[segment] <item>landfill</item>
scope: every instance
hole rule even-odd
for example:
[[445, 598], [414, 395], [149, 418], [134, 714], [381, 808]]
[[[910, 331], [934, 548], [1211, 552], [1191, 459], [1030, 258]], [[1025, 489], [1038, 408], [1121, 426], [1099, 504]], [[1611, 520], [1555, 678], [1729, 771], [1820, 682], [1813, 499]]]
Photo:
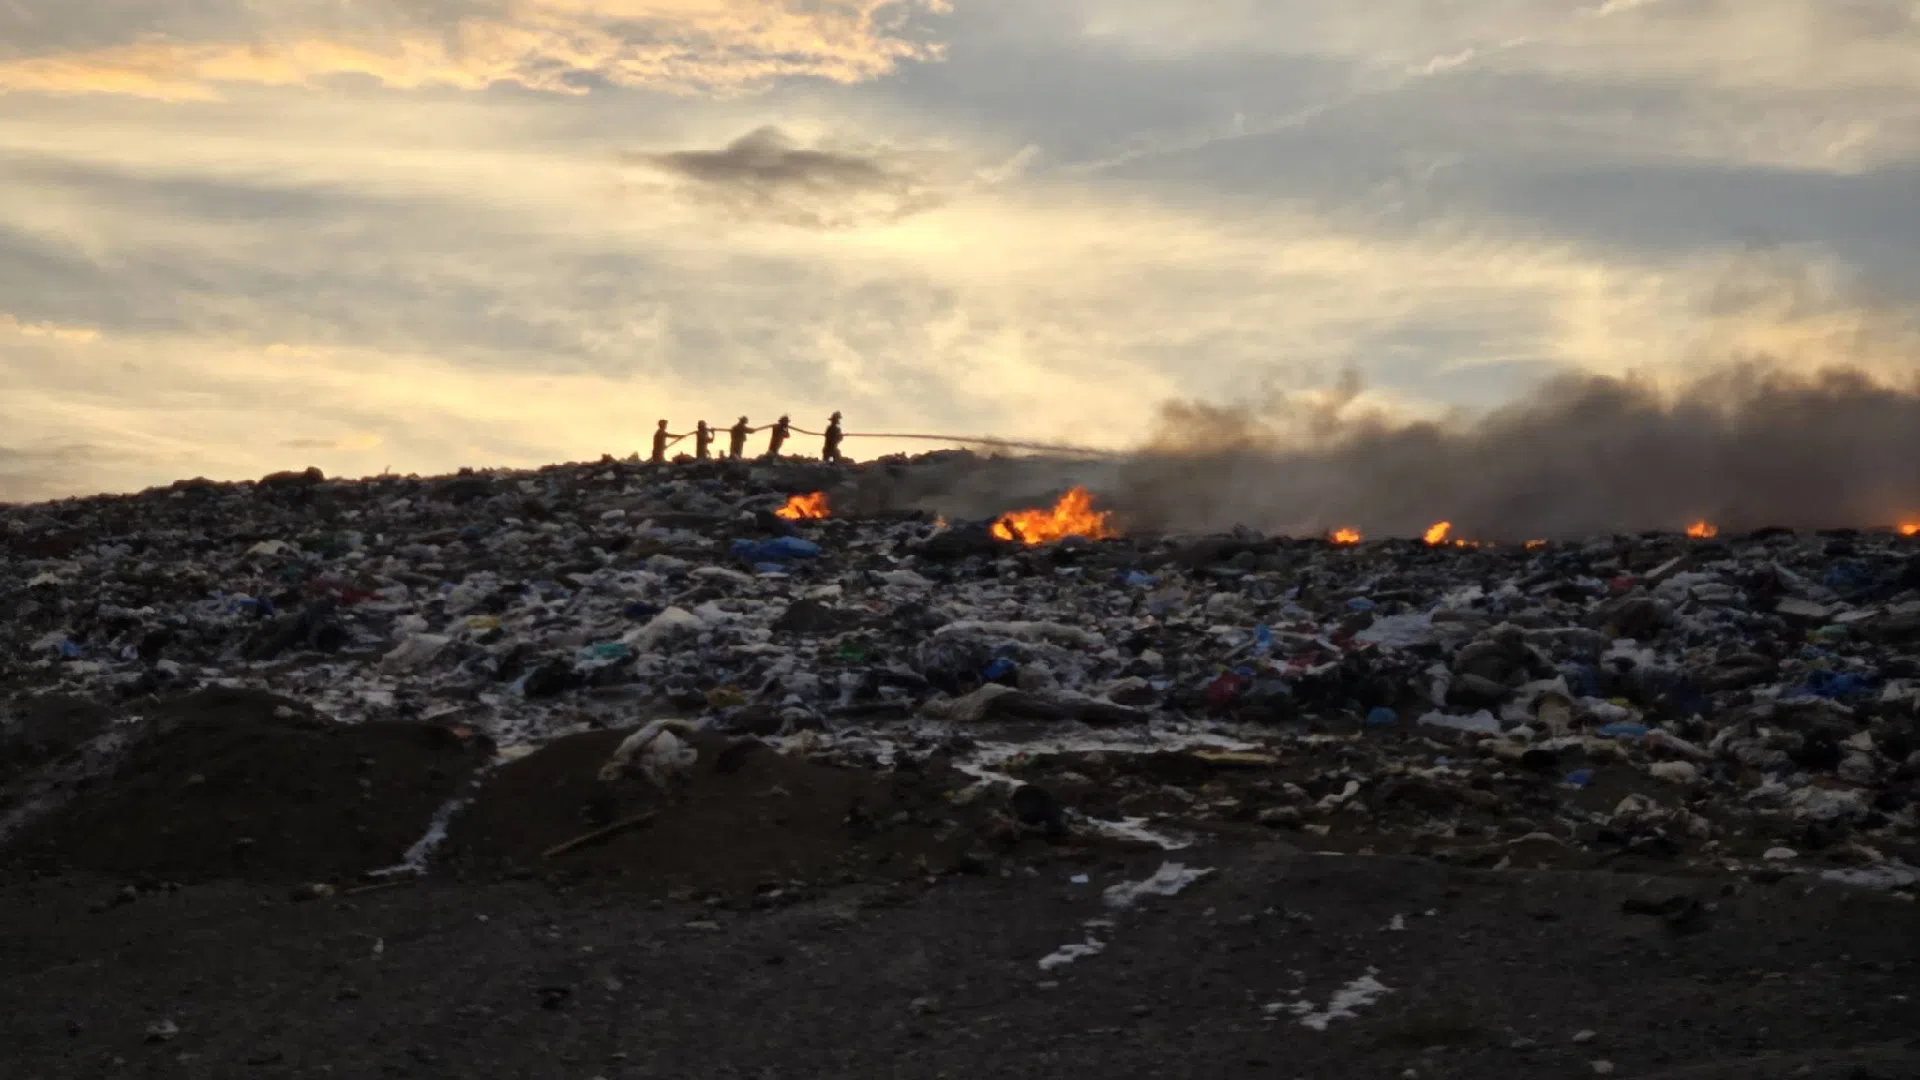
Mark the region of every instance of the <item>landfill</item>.
[[1415, 537], [1130, 534], [1107, 521], [1099, 492], [1065, 491], [1056, 506], [1007, 505], [997, 518], [947, 520], [935, 496], [901, 507], [859, 496], [864, 473], [911, 474], [925, 458], [861, 464], [584, 462], [534, 470], [337, 480], [310, 469], [237, 484], [192, 480], [140, 493], [0, 508], [0, 844], [27, 874], [81, 868], [175, 880], [243, 874], [350, 883], [387, 875], [517, 873], [562, 862], [653, 888], [744, 888], [762, 899], [853, 876], [985, 872], [1016, 853], [1079, 846], [1157, 849], [1274, 838], [1315, 851], [1408, 854], [1476, 867], [1705, 867], [1774, 880], [1801, 874], [1912, 894], [1920, 885], [1920, 539], [1899, 529], [1720, 533], [1710, 527], [1510, 545]]

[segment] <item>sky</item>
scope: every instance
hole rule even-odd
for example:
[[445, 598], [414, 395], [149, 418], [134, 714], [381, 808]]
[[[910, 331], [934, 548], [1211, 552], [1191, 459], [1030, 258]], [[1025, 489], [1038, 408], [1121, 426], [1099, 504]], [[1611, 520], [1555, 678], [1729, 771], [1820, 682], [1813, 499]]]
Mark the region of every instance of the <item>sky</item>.
[[[655, 420], [765, 423], [784, 410], [813, 431], [837, 408], [852, 432], [946, 432], [1124, 448], [1149, 437], [1173, 400], [1224, 406], [1358, 385], [1361, 406], [1387, 415], [1432, 416], [1492, 407], [1568, 370], [1674, 378], [1737, 357], [1911, 374], [1920, 283], [1920, 2], [1908, 0], [307, 0], [0, 0], [0, 500], [36, 499], [317, 465], [335, 476], [545, 464], [642, 450]], [[856, 457], [901, 447], [852, 439]]]

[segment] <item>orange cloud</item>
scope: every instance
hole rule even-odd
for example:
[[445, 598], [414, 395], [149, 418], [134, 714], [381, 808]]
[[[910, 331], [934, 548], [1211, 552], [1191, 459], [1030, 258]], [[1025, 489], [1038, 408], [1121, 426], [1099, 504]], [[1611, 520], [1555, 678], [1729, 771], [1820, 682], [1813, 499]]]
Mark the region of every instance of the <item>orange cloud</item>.
[[217, 100], [220, 85], [310, 86], [330, 77], [358, 75], [399, 90], [440, 86], [473, 91], [504, 82], [556, 93], [585, 93], [584, 79], [682, 92], [727, 94], [751, 91], [782, 77], [815, 77], [846, 84], [879, 78], [903, 61], [936, 59], [940, 47], [906, 38], [899, 18], [903, 7], [935, 12], [948, 11], [944, 0], [775, 0], [521, 0], [504, 17], [470, 17], [449, 28], [388, 30], [352, 38], [316, 32], [286, 32], [244, 41], [193, 42], [157, 37], [96, 49], [0, 62], [0, 92], [109, 93], [172, 101]]

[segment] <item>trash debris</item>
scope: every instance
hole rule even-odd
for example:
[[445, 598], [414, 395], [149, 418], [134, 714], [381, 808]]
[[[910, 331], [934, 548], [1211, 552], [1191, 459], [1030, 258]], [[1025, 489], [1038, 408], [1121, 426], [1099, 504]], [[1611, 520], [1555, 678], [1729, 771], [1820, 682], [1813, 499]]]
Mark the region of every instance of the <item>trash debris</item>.
[[[582, 793], [708, 783], [731, 736], [802, 763], [901, 776], [935, 758], [962, 776], [940, 805], [966, 791], [1034, 843], [1073, 841], [1170, 850], [1230, 827], [1262, 825], [1308, 847], [1426, 853], [1490, 865], [1525, 854], [1572, 864], [1630, 856], [1704, 865], [1774, 864], [1880, 889], [1920, 889], [1906, 868], [1920, 865], [1920, 549], [1899, 532], [1644, 534], [1477, 546], [1464, 509], [1438, 539], [1365, 537], [1346, 526], [1312, 538], [1123, 534], [1124, 509], [1098, 490], [1025, 492], [988, 511], [917, 495], [918, 458], [863, 466], [734, 462], [653, 466], [608, 460], [529, 470], [343, 480], [302, 472], [256, 483], [189, 482], [127, 495], [0, 508], [0, 785], [0, 844], [75, 843], [79, 863], [113, 869], [186, 858], [195, 874], [284, 872], [287, 886], [400, 862], [419, 874], [500, 776], [574, 737], [608, 735], [579, 767]], [[353, 808], [370, 840], [323, 812], [279, 837], [238, 830], [258, 792], [232, 792], [192, 757], [228, 744], [179, 720], [178, 701], [211, 693], [271, 696], [269, 733], [314, 761], [326, 808]], [[187, 786], [207, 797], [207, 842], [168, 846], [142, 827], [115, 849], [80, 823], [108, 811], [136, 823]], [[529, 856], [657, 805], [578, 817], [528, 842]], [[121, 793], [80, 780], [118, 761], [152, 774], [155, 790]], [[1047, 792], [1053, 808], [1039, 825], [1018, 822], [1009, 798], [1022, 786]], [[325, 866], [292, 865], [327, 820]], [[433, 782], [408, 787], [386, 768], [440, 768]], [[660, 822], [609, 839], [610, 852], [661, 831]], [[664, 717], [669, 724], [619, 756], [615, 747]], [[298, 775], [287, 762], [260, 760], [260, 776]], [[404, 749], [397, 733], [432, 741], [430, 753]]]
[[1194, 883], [1215, 873], [1212, 868], [1191, 868], [1177, 862], [1166, 862], [1150, 877], [1140, 882], [1124, 882], [1110, 887], [1102, 893], [1108, 907], [1129, 908], [1145, 896], [1175, 896]]
[[1289, 1003], [1274, 1003], [1264, 1007], [1269, 1016], [1289, 1011], [1302, 1026], [1318, 1031], [1325, 1031], [1334, 1020], [1355, 1019], [1359, 1010], [1373, 1004], [1392, 991], [1377, 979], [1378, 970], [1370, 967], [1365, 974], [1344, 985], [1332, 995], [1324, 1009], [1319, 1009], [1310, 1001], [1304, 999]]
[[1097, 955], [1105, 950], [1105, 944], [1089, 936], [1084, 942], [1062, 946], [1038, 961], [1038, 965], [1042, 971], [1050, 971], [1089, 956]]
[[152, 1043], [168, 1042], [180, 1034], [180, 1027], [171, 1019], [163, 1018], [149, 1023], [145, 1029], [145, 1040]]
[[660, 791], [670, 791], [686, 776], [698, 758], [698, 752], [684, 741], [696, 730], [693, 725], [673, 720], [655, 720], [621, 741], [607, 764], [600, 770], [600, 780], [611, 783], [627, 776], [638, 775]]

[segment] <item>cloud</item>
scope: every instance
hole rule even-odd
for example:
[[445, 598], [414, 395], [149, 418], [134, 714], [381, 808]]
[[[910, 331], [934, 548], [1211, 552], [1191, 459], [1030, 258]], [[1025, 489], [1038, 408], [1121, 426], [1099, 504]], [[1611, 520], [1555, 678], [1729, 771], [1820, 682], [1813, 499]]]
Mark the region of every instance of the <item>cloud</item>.
[[99, 331], [88, 327], [68, 326], [47, 322], [24, 322], [11, 315], [0, 314], [0, 335], [12, 334], [27, 338], [46, 338], [70, 343], [85, 344], [99, 339]]
[[691, 150], [629, 154], [627, 160], [670, 178], [685, 196], [744, 220], [764, 219], [807, 228], [840, 229], [863, 224], [893, 222], [943, 204], [963, 181], [944, 155], [913, 152], [885, 146], [804, 146], [778, 127], [765, 126], [743, 135], [719, 150]]
[[[1912, 155], [1920, 145], [1920, 25], [1908, 0], [1746, 0], [1671, 0], [1578, 7], [1561, 0], [1496, 0], [1439, 6], [1419, 0], [1387, 0], [1362, 7], [1314, 0], [1275, 0], [1218, 4], [1205, 20], [1183, 18], [1182, 9], [1152, 0], [1073, 0], [1084, 36], [1106, 47], [1125, 47], [1157, 64], [1257, 56], [1278, 64], [1302, 55], [1346, 67], [1343, 85], [1324, 100], [1330, 105], [1401, 95], [1416, 98], [1451, 80], [1477, 78], [1505, 86], [1495, 112], [1473, 114], [1493, 131], [1510, 131], [1515, 123], [1551, 123], [1570, 100], [1587, 94], [1603, 102], [1627, 89], [1664, 90], [1689, 114], [1672, 126], [1717, 154], [1845, 168]], [[1613, 116], [1614, 139], [1633, 145], [1649, 132], [1641, 117], [1623, 111]], [[1551, 83], [1559, 88], [1552, 100], [1534, 100], [1525, 88]], [[1285, 116], [1299, 107], [1288, 103], [1272, 110]], [[1674, 138], [1660, 122], [1654, 134]]]
[[[235, 443], [216, 452], [244, 476], [271, 469], [274, 448], [247, 446], [259, 416], [296, 416], [313, 427], [284, 436], [334, 441], [342, 431], [376, 431], [388, 439], [370, 468], [468, 464], [460, 423], [420, 429], [448, 440], [437, 449], [396, 435], [409, 413], [458, 394], [486, 417], [542, 394], [573, 402], [607, 394], [632, 418], [846, 411], [860, 430], [946, 431], [1121, 446], [1147, 432], [1153, 404], [1177, 390], [1210, 402], [1243, 399], [1250, 386], [1361, 366], [1371, 400], [1486, 407], [1551, 370], [1680, 365], [1707, 329], [1701, 297], [1719, 288], [1726, 269], [1717, 255], [1596, 251], [1483, 215], [1392, 228], [1274, 203], [1185, 205], [1175, 196], [1031, 177], [867, 230], [713, 229], [710, 214], [608, 215], [606, 204], [584, 196], [606, 157], [539, 158], [522, 166], [487, 143], [442, 145], [438, 164], [398, 157], [421, 182], [411, 194], [349, 185], [352, 169], [380, 154], [349, 142], [265, 176], [184, 182], [165, 172], [176, 158], [217, 158], [218, 141], [173, 138], [151, 147], [113, 138], [114, 165], [15, 170], [32, 182], [16, 199], [0, 196], [1, 236], [32, 235], [37, 243], [0, 242], [0, 282], [25, 321], [101, 328], [100, 359], [26, 358], [0, 380], [41, 391], [46, 414], [87, 417], [85, 427], [45, 432], [64, 438], [174, 417], [151, 432], [196, 431], [209, 458], [217, 441], [202, 407], [235, 418]], [[778, 147], [762, 169], [716, 141], [687, 185], [769, 186], [777, 199], [860, 187], [896, 159], [813, 143]], [[1816, 358], [1814, 344], [1845, 342], [1845, 324], [1800, 319], [1786, 306], [1740, 325]], [[560, 457], [583, 453], [588, 424], [566, 419], [514, 429], [513, 445]], [[432, 356], [442, 382], [421, 374], [397, 397], [367, 396], [384, 355], [400, 372]], [[151, 461], [188, 460], [185, 446], [135, 447]], [[824, 154], [832, 168], [797, 168], [785, 150]], [[364, 403], [335, 416], [312, 412], [341, 393]], [[235, 358], [212, 370], [188, 356], [196, 349]], [[828, 197], [803, 209], [846, 214]]]
[[[14, 93], [0, 110], [1, 425], [11, 446], [90, 444], [114, 455], [73, 482], [123, 488], [195, 474], [244, 476], [313, 463], [333, 474], [599, 456], [652, 422], [846, 411], [851, 430], [944, 431], [1123, 447], [1147, 436], [1169, 396], [1215, 408], [1364, 375], [1346, 416], [1370, 410], [1397, 424], [1488, 410], [1567, 372], [1619, 376], [1764, 355], [1792, 377], [1833, 362], [1892, 379], [1903, 359], [1897, 313], [1920, 293], [1910, 201], [1920, 124], [1911, 31], [1878, 2], [1672, 0], [1583, 17], [1603, 0], [1471, 0], [1446, 6], [1391, 0], [1379, 11], [1328, 0], [1219, 0], [1202, 20], [1180, 5], [1140, 0], [974, 1], [961, 5], [830, 0], [85, 0], [36, 6], [0, 4], [0, 84], [70, 91], [120, 79], [134, 93]], [[1729, 256], [1757, 242], [1777, 245], [1800, 284], [1751, 290], [1728, 274]], [[1888, 294], [1868, 304], [1854, 283], [1877, 276]], [[855, 454], [924, 447], [851, 442]]]
[[333, 451], [355, 453], [377, 449], [386, 441], [377, 433], [354, 433], [339, 438], [319, 437], [306, 437], [283, 440], [279, 445], [287, 449]]
[[103, 467], [111, 464], [111, 456], [98, 447], [84, 442], [61, 442], [53, 441], [11, 446], [0, 444], [0, 503], [29, 501], [59, 497], [94, 488], [105, 471]]
[[903, 61], [937, 59], [939, 47], [920, 38], [908, 15], [946, 10], [940, 0], [515, 0], [510, 3], [454, 8], [426, 26], [397, 6], [391, 18], [353, 26], [345, 4], [307, 22], [234, 20], [253, 32], [242, 38], [177, 37], [154, 33], [95, 47], [20, 55], [0, 63], [0, 93], [125, 94], [172, 102], [218, 100], [230, 86], [311, 87], [338, 76], [361, 76], [393, 89], [447, 88], [473, 91], [504, 83], [552, 93], [584, 94], [598, 83], [682, 93], [734, 94], [756, 91], [779, 79], [805, 77], [847, 84], [882, 77]]

